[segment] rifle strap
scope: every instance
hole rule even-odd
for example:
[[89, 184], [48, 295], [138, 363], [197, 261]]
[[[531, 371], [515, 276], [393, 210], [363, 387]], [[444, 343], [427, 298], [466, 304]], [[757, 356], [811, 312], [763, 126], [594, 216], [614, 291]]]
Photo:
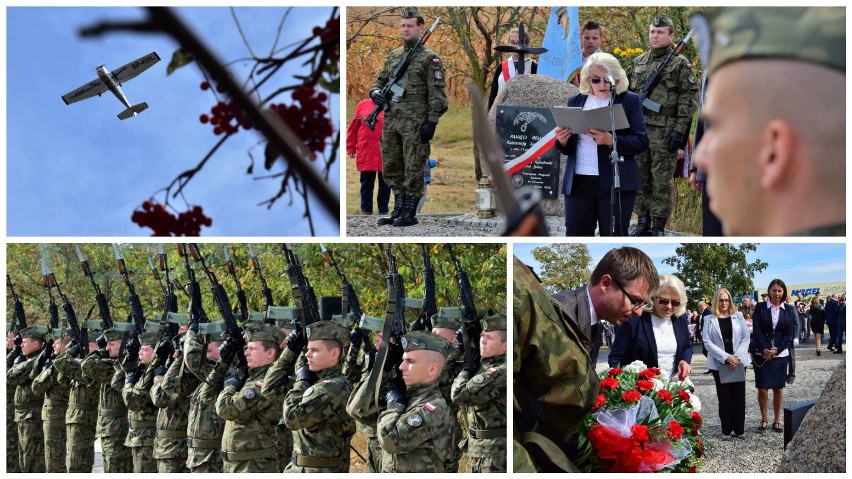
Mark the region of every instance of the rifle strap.
[[369, 398], [372, 396], [374, 403], [378, 408], [380, 389], [384, 366], [387, 357], [390, 339], [393, 326], [393, 320], [398, 306], [396, 303], [396, 288], [391, 288], [388, 292], [388, 299], [386, 305], [386, 318], [383, 327], [383, 332], [382, 341], [371, 369], [367, 384], [367, 392], [368, 404], [364, 405], [364, 411], [370, 407]]
[[523, 434], [521, 441], [525, 447], [529, 444], [534, 444], [539, 447], [552, 463], [563, 471], [568, 472], [581, 472], [576, 466], [571, 463], [567, 456], [555, 443], [545, 436], [535, 432], [527, 432]]

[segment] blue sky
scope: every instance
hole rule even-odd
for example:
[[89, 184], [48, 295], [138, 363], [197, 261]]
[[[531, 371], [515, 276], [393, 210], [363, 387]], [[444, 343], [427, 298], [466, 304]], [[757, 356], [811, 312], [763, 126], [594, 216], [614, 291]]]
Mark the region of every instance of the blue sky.
[[[768, 263], [767, 269], [755, 275], [754, 282], [757, 289], [765, 289], [772, 279], [780, 278], [789, 286], [804, 286], [811, 283], [846, 281], [846, 244], [826, 243], [760, 243], [756, 253], [747, 253], [747, 259], [751, 262], [758, 258]], [[653, 259], [660, 273], [673, 273], [675, 268], [661, 263], [666, 257], [673, 256], [678, 243], [655, 244], [645, 244], [626, 243], [622, 244], [606, 243], [587, 243], [594, 265], [612, 248], [626, 245], [641, 249]], [[515, 243], [513, 254], [524, 262], [539, 270], [538, 262], [533, 259], [531, 250], [543, 244], [523, 244]]]
[[[166, 77], [166, 67], [178, 45], [166, 35], [114, 33], [95, 39], [82, 39], [76, 34], [80, 28], [105, 20], [135, 20], [145, 16], [140, 8], [107, 8], [11, 7], [7, 11], [7, 234], [11, 236], [145, 236], [151, 233], [129, 220], [134, 209], [179, 173], [197, 164], [217, 141], [210, 125], [202, 125], [198, 118], [216, 103], [211, 93], [199, 90], [203, 75], [195, 65], [187, 66]], [[256, 205], [274, 195], [278, 188], [277, 180], [258, 181], [245, 173], [250, 161], [246, 152], [261, 139], [256, 131], [241, 131], [226, 142], [185, 190], [188, 202], [202, 205], [207, 215], [213, 218], [213, 227], [201, 229], [204, 236], [298, 236], [310, 234], [299, 200], [290, 208], [286, 194], [271, 210]], [[110, 93], [66, 106], [60, 96], [96, 78], [95, 69], [100, 64], [111, 70], [155, 50], [163, 60], [121, 87], [131, 104], [148, 102], [149, 110], [122, 122], [116, 117], [125, 107]], [[230, 61], [250, 57], [227, 8], [177, 8], [179, 15], [212, 47], [221, 60]], [[259, 55], [269, 54], [284, 8], [237, 8], [237, 13], [250, 44]], [[325, 24], [332, 10], [327, 8], [294, 8], [284, 26], [280, 47], [307, 37], [314, 26]], [[317, 236], [339, 236], [339, 223], [326, 213], [318, 201], [312, 201], [311, 208]], [[282, 85], [293, 83], [291, 75], [302, 73], [292, 66], [286, 73], [280, 73], [260, 90], [267, 95]], [[231, 70], [243, 81], [250, 61], [232, 63]], [[262, 148], [255, 148], [255, 175], [264, 175]], [[339, 192], [339, 160], [330, 172], [330, 187]], [[339, 126], [339, 96], [330, 97], [334, 124]], [[185, 204], [179, 198], [172, 203], [182, 212]], [[279, 96], [279, 102], [291, 100], [288, 94]], [[279, 162], [271, 172], [279, 172], [284, 167]]]

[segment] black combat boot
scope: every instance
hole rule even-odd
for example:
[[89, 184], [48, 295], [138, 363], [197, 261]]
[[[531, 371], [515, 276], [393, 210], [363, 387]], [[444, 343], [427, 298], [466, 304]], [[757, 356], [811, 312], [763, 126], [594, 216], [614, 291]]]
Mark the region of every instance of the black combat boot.
[[401, 216], [405, 205], [406, 196], [400, 193], [394, 195], [394, 207], [390, 215], [383, 217], [379, 217], [376, 224], [380, 226], [385, 225], [392, 225], [396, 219]]
[[402, 215], [393, 222], [393, 226], [400, 227], [410, 226], [418, 224], [419, 222], [416, 218], [416, 212], [420, 197], [410, 196], [405, 196], [405, 204], [403, 210]]
[[651, 232], [649, 221], [650, 221], [650, 215], [646, 213], [638, 215], [638, 220], [637, 225], [635, 229], [629, 236], [637, 237], [642, 236], [650, 236]]
[[650, 236], [655, 237], [661, 237], [665, 236], [665, 226], [667, 221], [667, 217], [652, 217], [652, 225], [651, 227]]

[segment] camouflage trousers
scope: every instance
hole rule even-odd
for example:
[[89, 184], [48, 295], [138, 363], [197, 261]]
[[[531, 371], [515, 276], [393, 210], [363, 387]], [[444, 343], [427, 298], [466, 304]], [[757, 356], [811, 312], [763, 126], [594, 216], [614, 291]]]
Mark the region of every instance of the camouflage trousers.
[[69, 446], [69, 472], [91, 473], [93, 468], [94, 463], [95, 423], [71, 423], [66, 426], [67, 437]]
[[507, 459], [505, 451], [499, 452], [495, 451], [495, 455], [487, 457], [468, 457], [467, 468], [467, 472], [474, 473], [490, 473], [488, 472], [501, 473], [507, 471]]
[[673, 176], [677, 163], [676, 154], [669, 152], [665, 143], [666, 135], [670, 132], [665, 127], [648, 125], [647, 130], [649, 141], [649, 149], [637, 156], [640, 179], [640, 189], [637, 193], [634, 210], [637, 215], [649, 214], [653, 217], [666, 218], [671, 214], [672, 202], [671, 197], [674, 180]]
[[424, 194], [424, 168], [430, 153], [430, 143], [422, 143], [420, 139], [420, 128], [425, 120], [413, 118], [386, 117], [384, 121], [381, 142], [381, 151], [383, 163], [383, 176], [386, 184], [392, 189], [395, 194], [405, 194], [419, 197]]
[[377, 436], [367, 437], [368, 441], [368, 453], [367, 460], [368, 472], [373, 473], [380, 473], [382, 470], [381, 466], [382, 462], [382, 451], [380, 443]]
[[130, 448], [124, 445], [125, 438], [121, 436], [109, 436], [105, 437], [101, 437], [101, 442], [103, 453], [104, 473], [131, 473], [133, 467], [132, 454]]
[[279, 473], [280, 469], [278, 465], [278, 458], [273, 457], [246, 461], [234, 462], [223, 460], [223, 472], [230, 473]]
[[42, 423], [40, 416], [33, 418], [25, 419], [18, 422], [18, 436], [19, 440], [18, 449], [19, 462], [21, 471], [25, 473], [32, 472], [45, 472], [44, 447], [44, 441]]
[[19, 462], [18, 439], [17, 423], [13, 420], [14, 416], [14, 408], [10, 411], [7, 407], [7, 414], [6, 418], [7, 424], [6, 471], [8, 473], [20, 472]]
[[279, 468], [282, 473], [285, 470], [289, 462], [288, 460], [291, 456], [293, 448], [293, 432], [283, 424], [277, 424], [277, 440], [276, 444], [278, 452], [279, 463]]
[[217, 461], [208, 461], [201, 464], [197, 466], [190, 468], [190, 473], [221, 473], [223, 470], [223, 464], [221, 460]]
[[46, 471], [47, 473], [56, 472], [63, 473], [68, 472], [68, 468], [66, 464], [67, 443], [66, 438], [66, 428], [64, 420], [65, 415], [64, 410], [61, 415], [61, 419], [51, 420], [46, 420], [43, 422], [44, 442], [44, 456]]
[[194, 473], [213, 472], [222, 472], [222, 460], [221, 451], [217, 449], [200, 448], [189, 446], [187, 454], [187, 466], [190, 472]]
[[189, 472], [186, 462], [186, 458], [182, 457], [174, 457], [176, 458], [157, 459], [157, 473], [185, 473]]
[[157, 462], [153, 457], [153, 445], [148, 446], [137, 446], [131, 447], [130, 446], [133, 464], [133, 473], [157, 473]]

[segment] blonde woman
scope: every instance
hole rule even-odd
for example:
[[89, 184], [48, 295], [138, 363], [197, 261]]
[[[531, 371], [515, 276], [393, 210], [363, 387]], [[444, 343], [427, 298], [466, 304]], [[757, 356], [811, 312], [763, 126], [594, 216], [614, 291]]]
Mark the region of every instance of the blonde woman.
[[737, 309], [728, 290], [722, 287], [714, 295], [712, 303], [712, 313], [705, 318], [705, 325], [703, 333], [703, 343], [707, 350], [707, 365], [714, 378], [718, 400], [718, 410], [720, 418], [723, 438], [734, 437], [742, 438], [745, 431], [745, 381], [721, 383], [719, 371], [724, 368], [734, 371], [740, 366], [747, 367], [752, 363], [748, 350], [750, 335], [744, 316]]
[[576, 132], [560, 127], [555, 128], [557, 150], [568, 157], [560, 191], [564, 195], [566, 236], [593, 236], [597, 225], [601, 236], [626, 236], [637, 190], [640, 186], [638, 166], [635, 156], [647, 150], [649, 144], [641, 105], [637, 94], [627, 91], [629, 84], [624, 71], [613, 55], [600, 52], [589, 57], [581, 70], [580, 93], [569, 98], [566, 104], [570, 107], [580, 107], [586, 110], [608, 108], [612, 86], [606, 80], [609, 76], [614, 82], [614, 103], [623, 105], [630, 127], [616, 131], [617, 151], [624, 161], [620, 166], [620, 200], [616, 207], [614, 229], [611, 221], [610, 190], [613, 183], [613, 169], [610, 156], [614, 143], [612, 134], [608, 131], [593, 129], [583, 132]]

